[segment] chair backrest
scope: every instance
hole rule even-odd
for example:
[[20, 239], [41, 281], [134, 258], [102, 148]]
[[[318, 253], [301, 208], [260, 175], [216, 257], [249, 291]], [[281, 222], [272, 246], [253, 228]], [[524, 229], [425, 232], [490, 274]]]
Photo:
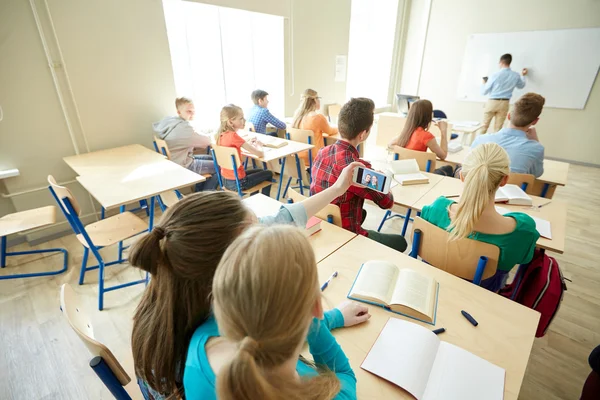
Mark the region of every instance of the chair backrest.
[[[333, 204], [329, 204], [314, 215], [319, 219], [327, 221], [330, 214], [333, 218], [333, 224], [339, 227], [342, 227], [342, 223], [341, 212], [339, 206]], [[300, 202], [306, 199], [306, 197], [302, 195], [295, 190], [291, 188], [287, 191], [288, 197], [292, 199], [294, 203]]]
[[525, 191], [533, 189], [533, 187], [535, 180], [535, 176], [531, 174], [513, 173], [509, 174], [508, 184], [513, 184], [518, 186]]
[[449, 232], [434, 225], [419, 217], [414, 219], [413, 228], [414, 231], [419, 230], [421, 231], [418, 254], [426, 262], [437, 268], [464, 279], [473, 280], [481, 255], [489, 258], [481, 279], [489, 278], [496, 273], [500, 250], [497, 246], [487, 243], [471, 239], [449, 240], [450, 236]]
[[447, 119], [447, 115], [441, 110], [439, 110], [435, 109], [434, 111], [433, 109], [433, 116], [434, 118], [438, 118]]
[[245, 122], [245, 128], [243, 128], [249, 131], [254, 132], [255, 132], [255, 127], [253, 123], [248, 121]]
[[337, 123], [337, 119], [341, 110], [342, 105], [335, 103], [337, 104], [334, 104], [328, 105], [327, 110], [328, 118], [329, 116], [329, 121], [331, 122], [335, 120]]
[[154, 136], [154, 142], [155, 148], [159, 153], [164, 155], [169, 159], [171, 159], [171, 154], [167, 145], [166, 141]]
[[[403, 148], [399, 146], [393, 146], [392, 150], [394, 154], [398, 154], [398, 159], [415, 159], [417, 162], [421, 171], [430, 172], [434, 172], [436, 165], [436, 154], [429, 152], [424, 152]], [[429, 169], [427, 167], [429, 163]]]
[[[233, 170], [235, 170], [241, 165], [241, 161], [236, 148], [216, 145], [213, 145], [214, 154], [216, 158], [217, 164], [222, 168]], [[233, 154], [236, 163], [234, 166], [232, 159]]]
[[287, 131], [290, 140], [303, 143], [309, 143], [309, 137], [310, 139], [310, 143], [314, 145], [314, 132], [311, 130], [300, 129], [289, 127], [288, 126]]
[[77, 215], [73, 217], [78, 217], [81, 213], [80, 207], [76, 199], [72, 193], [69, 189], [63, 186], [58, 185], [55, 179], [52, 175], [49, 175], [47, 179], [56, 196], [60, 206], [65, 216], [70, 213], [63, 199], [68, 198], [71, 205], [73, 209]]
[[399, 115], [394, 115], [380, 114], [377, 125], [377, 132], [376, 145], [378, 146], [387, 147], [393, 138], [399, 136], [406, 122], [406, 118]]
[[103, 344], [99, 342], [94, 338], [93, 327], [91, 321], [84, 311], [80, 300], [77, 294], [69, 284], [62, 284], [60, 295], [61, 308], [70, 325], [91, 353], [93, 357], [100, 356], [110, 368], [114, 375], [123, 386], [127, 385], [131, 379], [119, 362], [109, 349]]

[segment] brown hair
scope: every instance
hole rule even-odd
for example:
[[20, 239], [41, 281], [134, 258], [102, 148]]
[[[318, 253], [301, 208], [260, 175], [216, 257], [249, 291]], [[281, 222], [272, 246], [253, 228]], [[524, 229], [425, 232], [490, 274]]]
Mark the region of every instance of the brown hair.
[[419, 100], [411, 104], [404, 127], [401, 132], [399, 137], [398, 144], [401, 147], [406, 147], [412, 135], [418, 127], [427, 130], [432, 121], [433, 107], [431, 101], [423, 99], [425, 100]]
[[512, 55], [508, 53], [504, 54], [503, 54], [500, 59], [500, 62], [508, 66], [512, 63]]
[[538, 94], [534, 93], [527, 93], [514, 103], [510, 118], [510, 122], [517, 127], [527, 127], [536, 119], [540, 116], [545, 102], [545, 98]]
[[317, 111], [317, 104], [318, 94], [315, 90], [311, 89], [306, 89], [301, 97], [301, 102], [299, 106], [295, 112], [293, 120], [293, 128], [299, 129], [303, 118], [308, 114], [313, 111]]
[[178, 97], [180, 98], [176, 98], [175, 103], [176, 108], [179, 109], [179, 107], [184, 105], [187, 104], [193, 104], [193, 101], [190, 99], [186, 97]]
[[240, 107], [233, 104], [228, 104], [223, 107], [220, 113], [220, 125], [217, 131], [216, 141], [217, 145], [220, 145], [221, 134], [225, 132], [233, 130], [233, 127], [230, 126], [229, 121], [230, 119], [235, 118], [241, 115], [243, 115], [243, 111]]
[[251, 97], [252, 100], [255, 105], [258, 105], [258, 101], [264, 99], [268, 94], [266, 91], [257, 89], [252, 92]]
[[298, 354], [299, 348], [305, 340], [312, 317], [312, 311], [320, 297], [317, 266], [313, 250], [302, 232], [295, 227], [282, 225], [270, 227], [255, 225], [238, 237], [226, 251], [216, 271], [213, 284], [214, 310], [221, 334], [227, 339], [238, 343], [239, 348], [231, 361], [221, 369], [217, 377], [217, 398], [226, 400], [284, 399], [332, 399], [340, 391], [340, 382], [332, 372], [321, 373], [311, 378], [299, 380], [278, 375], [273, 370]]
[[132, 336], [132, 347], [136, 374], [147, 382], [154, 390], [168, 395], [182, 390], [181, 385], [189, 341], [196, 328], [205, 321], [210, 311], [210, 296], [214, 272], [226, 248], [247, 225], [248, 211], [236, 194], [228, 192], [202, 192], [188, 196], [169, 208], [151, 233], [143, 237], [133, 245], [129, 258], [130, 264], [152, 274], [152, 278], [135, 312]]
[[375, 104], [370, 98], [351, 98], [341, 109], [338, 118], [338, 126], [340, 135], [344, 138], [350, 140], [355, 139], [361, 132], [370, 130], [373, 124]]

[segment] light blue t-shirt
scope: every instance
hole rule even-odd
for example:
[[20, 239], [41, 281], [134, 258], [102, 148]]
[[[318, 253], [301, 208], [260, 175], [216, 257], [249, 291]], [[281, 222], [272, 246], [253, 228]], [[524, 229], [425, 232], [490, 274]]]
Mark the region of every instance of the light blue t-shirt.
[[521, 89], [525, 87], [526, 81], [525, 77], [507, 67], [508, 68], [502, 68], [490, 76], [487, 82], [483, 86], [481, 90], [481, 95], [489, 95], [489, 99], [510, 99], [515, 88]]
[[[324, 321], [314, 320], [310, 328], [307, 340], [309, 345], [309, 350], [313, 356], [315, 363], [326, 366], [335, 373], [341, 383], [341, 389], [335, 399], [352, 400], [356, 399], [356, 378], [347, 358], [339, 345], [331, 334], [330, 329], [341, 327], [345, 324], [341, 313], [338, 309], [334, 309], [325, 313]], [[216, 400], [216, 376], [209, 363], [205, 349], [206, 344], [210, 338], [220, 336], [215, 318], [212, 314], [207, 321], [197, 328], [193, 335], [189, 345], [184, 374], [184, 391], [187, 400]], [[318, 373], [312, 368], [299, 360], [296, 367], [299, 376], [313, 376]]]
[[538, 178], [543, 174], [544, 147], [538, 141], [527, 138], [526, 133], [520, 130], [509, 128], [504, 128], [496, 133], [483, 135], [478, 136], [471, 145], [472, 148], [485, 143], [496, 143], [505, 149], [509, 156], [510, 160], [510, 170], [515, 173], [531, 174]]

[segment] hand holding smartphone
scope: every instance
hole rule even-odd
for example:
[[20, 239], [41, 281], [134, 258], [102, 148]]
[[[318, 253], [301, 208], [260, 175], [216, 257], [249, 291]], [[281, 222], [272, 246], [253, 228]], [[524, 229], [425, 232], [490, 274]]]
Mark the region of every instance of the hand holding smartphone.
[[389, 192], [390, 186], [392, 181], [392, 177], [386, 174], [370, 169], [363, 167], [358, 167], [354, 169], [353, 182], [359, 186], [366, 187], [381, 193], [386, 194]]

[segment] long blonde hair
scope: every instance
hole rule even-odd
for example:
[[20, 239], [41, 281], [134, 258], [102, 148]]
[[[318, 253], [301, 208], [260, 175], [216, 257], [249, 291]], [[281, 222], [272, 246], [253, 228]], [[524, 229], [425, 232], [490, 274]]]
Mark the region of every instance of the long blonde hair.
[[243, 115], [243, 111], [240, 107], [233, 104], [226, 104], [222, 109], [220, 113], [220, 123], [219, 127], [217, 131], [216, 141], [217, 145], [220, 145], [220, 141], [222, 133], [233, 130], [233, 127], [229, 125], [229, 120], [238, 116]]
[[294, 117], [293, 128], [299, 129], [303, 118], [308, 114], [313, 111], [317, 111], [317, 106], [318, 94], [315, 90], [311, 89], [306, 89], [301, 97], [301, 102], [298, 108], [295, 112]]
[[465, 159], [461, 170], [464, 177], [464, 189], [455, 215], [450, 226], [452, 239], [459, 239], [467, 237], [472, 233], [475, 225], [497, 190], [503, 178], [509, 175], [510, 171], [509, 167], [510, 161], [508, 154], [502, 147], [494, 143], [488, 143], [477, 146]]
[[227, 339], [237, 343], [239, 347], [232, 360], [222, 368], [217, 377], [217, 398], [226, 400], [285, 399], [331, 399], [340, 391], [340, 383], [333, 373], [321, 373], [311, 378], [299, 380], [276, 375], [272, 370], [297, 355], [298, 348], [305, 340], [311, 319], [311, 311], [320, 297], [316, 261], [312, 248], [300, 230], [290, 226], [257, 226], [248, 229], [233, 242], [225, 253], [216, 271], [213, 283], [214, 312], [221, 334]]

